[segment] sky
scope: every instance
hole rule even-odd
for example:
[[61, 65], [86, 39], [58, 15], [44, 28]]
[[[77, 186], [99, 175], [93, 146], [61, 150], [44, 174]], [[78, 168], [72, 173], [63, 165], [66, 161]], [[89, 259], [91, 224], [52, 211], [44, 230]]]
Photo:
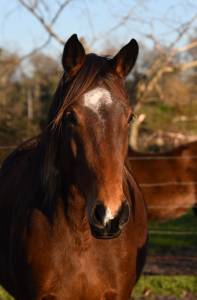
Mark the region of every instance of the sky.
[[[159, 42], [165, 45], [169, 45], [175, 38], [175, 29], [179, 28], [181, 24], [191, 19], [197, 11], [197, 0], [192, 0], [188, 1], [184, 0], [149, 0], [145, 1], [141, 0], [73, 0], [63, 12], [55, 25], [54, 29], [61, 37], [66, 39], [75, 32], [80, 37], [84, 37], [91, 49], [98, 51], [108, 47], [112, 47], [116, 48], [134, 38], [140, 41], [148, 47], [150, 47], [152, 42], [149, 37], [150, 33], [154, 35]], [[21, 6], [17, 0], [0, 0], [0, 47], [8, 49], [10, 51], [24, 54], [43, 43], [47, 37], [46, 32], [35, 18], [26, 10]], [[53, 40], [44, 51], [53, 55], [61, 51], [62, 46]], [[52, 10], [55, 10], [57, 0], [48, 0], [47, 3]], [[122, 18], [129, 13], [129, 17], [124, 25], [118, 26]], [[191, 36], [197, 23], [196, 21], [190, 29], [189, 33]], [[180, 45], [187, 43], [186, 39], [181, 39]], [[46, 17], [46, 11], [42, 10]]]

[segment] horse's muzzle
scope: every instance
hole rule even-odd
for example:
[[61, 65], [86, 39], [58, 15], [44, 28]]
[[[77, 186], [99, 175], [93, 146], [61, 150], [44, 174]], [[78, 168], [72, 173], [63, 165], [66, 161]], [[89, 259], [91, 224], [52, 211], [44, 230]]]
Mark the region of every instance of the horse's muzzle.
[[129, 205], [127, 201], [123, 202], [120, 208], [115, 217], [110, 219], [106, 221], [106, 211], [107, 211], [102, 202], [98, 202], [93, 211], [93, 213], [91, 219], [90, 226], [92, 234], [95, 238], [102, 239], [110, 239], [115, 238], [119, 236], [123, 227], [127, 222], [129, 218], [130, 212]]

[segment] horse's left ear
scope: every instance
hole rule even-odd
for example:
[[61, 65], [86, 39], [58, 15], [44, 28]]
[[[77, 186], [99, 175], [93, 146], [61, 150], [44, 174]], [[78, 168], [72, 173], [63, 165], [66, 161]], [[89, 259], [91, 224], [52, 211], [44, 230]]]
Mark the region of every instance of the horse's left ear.
[[119, 51], [111, 61], [113, 70], [114, 70], [119, 77], [123, 79], [124, 78], [127, 76], [135, 64], [138, 55], [139, 49], [138, 44], [136, 40], [134, 39], [133, 39]]
[[76, 34], [73, 34], [68, 40], [65, 45], [64, 48], [62, 59], [62, 64], [65, 72], [71, 77], [75, 76], [82, 66], [84, 62], [85, 58], [85, 50], [83, 46], [79, 40]]

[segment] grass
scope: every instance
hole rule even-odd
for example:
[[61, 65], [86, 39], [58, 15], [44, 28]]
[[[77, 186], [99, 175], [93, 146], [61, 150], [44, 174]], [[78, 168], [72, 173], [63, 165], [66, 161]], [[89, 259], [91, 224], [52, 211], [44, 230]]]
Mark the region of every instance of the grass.
[[177, 219], [164, 222], [158, 222], [154, 221], [150, 222], [149, 227], [150, 230], [157, 230], [164, 231], [168, 230], [175, 231], [179, 230], [180, 231], [191, 231], [196, 229], [197, 225], [197, 218], [194, 214], [192, 210], [191, 209], [188, 213]]
[[142, 276], [135, 288], [133, 294], [134, 299], [137, 299], [143, 296], [147, 295], [149, 298], [146, 299], [151, 299], [151, 297], [158, 296], [158, 295], [163, 296], [175, 296], [179, 298], [179, 297], [188, 293], [192, 294], [197, 296], [197, 277], [195, 276], [186, 276], [182, 275], [172, 276], [166, 276], [161, 275], [157, 276]]
[[0, 288], [0, 300], [14, 300], [14, 298], [9, 295], [1, 286]]
[[[197, 234], [196, 230], [197, 226], [197, 218], [192, 211], [185, 215], [180, 218], [166, 222], [151, 222], [149, 225], [150, 233], [149, 250], [149, 254], [164, 253], [174, 253], [179, 252], [179, 250], [185, 251], [187, 255], [188, 250], [193, 253], [197, 253]], [[155, 231], [155, 233], [151, 233], [151, 231]], [[188, 234], [192, 232], [194, 234]], [[177, 234], [177, 232], [180, 233], [181, 234]], [[167, 232], [168, 234], [164, 234]]]
[[[149, 230], [156, 233], [150, 233], [149, 246], [149, 254], [153, 255], [156, 254], [162, 254], [166, 255], [170, 253], [177, 254], [181, 251], [186, 255], [189, 253], [195, 255], [196, 255], [197, 251], [197, 234], [196, 230], [197, 226], [197, 218], [191, 210], [189, 213], [175, 220], [164, 222], [150, 222], [149, 226]], [[134, 299], [137, 299], [146, 296], [145, 298], [149, 300], [154, 299], [155, 296], [176, 296], [178, 300], [181, 296], [189, 293], [193, 295], [197, 296], [197, 276], [183, 275], [170, 276], [168, 275], [154, 275], [152, 276], [142, 276], [136, 286], [134, 290]], [[183, 234], [176, 235], [177, 231], [179, 233], [183, 232]], [[190, 235], [186, 233], [193, 232], [194, 234]], [[171, 234], [161, 234], [166, 233], [167, 230]]]

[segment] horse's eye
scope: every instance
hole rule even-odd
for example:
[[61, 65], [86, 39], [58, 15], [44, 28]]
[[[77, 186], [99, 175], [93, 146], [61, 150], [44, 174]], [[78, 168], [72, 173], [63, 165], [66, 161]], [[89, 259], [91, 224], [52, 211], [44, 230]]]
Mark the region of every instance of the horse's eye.
[[66, 113], [66, 123], [69, 125], [77, 125], [77, 117], [74, 111], [69, 111], [67, 112]]
[[136, 115], [133, 113], [132, 113], [129, 115], [128, 122], [129, 123], [135, 120], [136, 119]]

